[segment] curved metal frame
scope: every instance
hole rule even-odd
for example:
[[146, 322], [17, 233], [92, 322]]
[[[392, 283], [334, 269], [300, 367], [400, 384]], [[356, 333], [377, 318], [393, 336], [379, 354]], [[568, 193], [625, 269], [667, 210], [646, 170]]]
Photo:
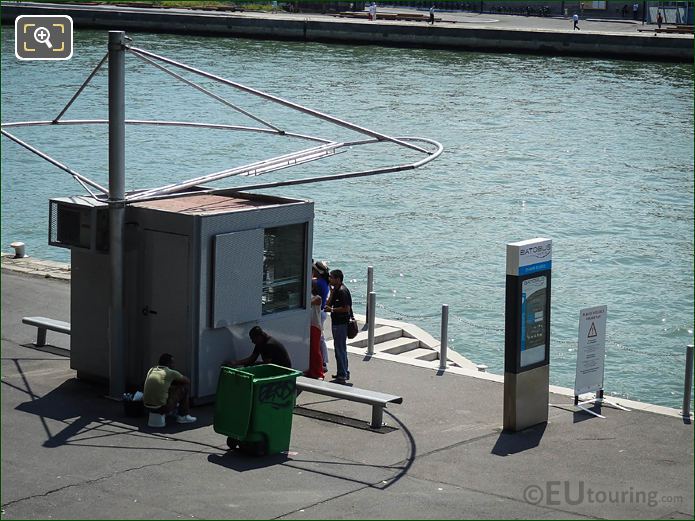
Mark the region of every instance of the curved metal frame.
[[[265, 126], [266, 128], [233, 125], [178, 121], [142, 120], [125, 120], [126, 125], [173, 126], [262, 133], [311, 141], [319, 144], [312, 147], [244, 165], [150, 189], [133, 191], [124, 198], [129, 202], [161, 197], [168, 194], [176, 193], [201, 184], [234, 176], [253, 177], [332, 156], [348, 147], [354, 147], [382, 142], [387, 142], [423, 153], [427, 156], [416, 162], [346, 173], [232, 187], [233, 191], [294, 185], [390, 173], [418, 168], [437, 158], [443, 152], [443, 146], [437, 141], [419, 137], [392, 137], [331, 116], [175, 61], [135, 47], [125, 46], [127, 50], [142, 60], [238, 112]], [[343, 142], [287, 131], [259, 118], [203, 87], [166, 68], [156, 61], [165, 63], [204, 77], [269, 101], [368, 136], [367, 139]], [[107, 119], [87, 119], [61, 120], [62, 117], [107, 60], [105, 55], [54, 120], [2, 123], [0, 133], [23, 147], [73, 176], [94, 199], [103, 199], [109, 195], [107, 189], [8, 132], [5, 128], [62, 125], [109, 124]], [[429, 148], [424, 148], [415, 143], [424, 143]], [[95, 194], [90, 187], [99, 191], [102, 195]]]

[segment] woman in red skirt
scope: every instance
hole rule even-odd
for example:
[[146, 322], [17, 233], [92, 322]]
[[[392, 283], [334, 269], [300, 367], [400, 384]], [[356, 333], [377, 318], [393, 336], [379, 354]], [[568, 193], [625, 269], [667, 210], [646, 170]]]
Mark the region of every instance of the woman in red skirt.
[[316, 282], [312, 282], [311, 315], [310, 340], [310, 351], [309, 370], [305, 372], [305, 376], [317, 379], [323, 379], [324, 374], [323, 369], [323, 361], [320, 344], [321, 336], [321, 304], [322, 300]]

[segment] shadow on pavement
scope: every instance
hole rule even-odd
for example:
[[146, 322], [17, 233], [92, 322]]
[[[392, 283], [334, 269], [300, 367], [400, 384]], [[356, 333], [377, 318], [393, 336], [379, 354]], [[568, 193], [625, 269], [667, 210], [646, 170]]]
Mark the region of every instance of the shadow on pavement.
[[288, 455], [283, 453], [259, 457], [248, 455], [238, 450], [230, 450], [225, 453], [220, 455], [216, 454], [212, 454], [208, 455], [208, 462], [239, 472], [259, 469], [276, 465], [289, 461]]
[[[199, 407], [192, 412], [198, 417], [198, 421], [192, 424], [177, 424], [173, 418], [168, 418], [167, 426], [162, 428], [151, 428], [147, 426], [147, 415], [134, 417], [125, 415], [122, 402], [105, 398], [106, 388], [74, 378], [65, 381], [58, 387], [43, 396], [36, 395], [31, 389], [28, 380], [24, 379], [25, 389], [20, 389], [29, 395], [32, 399], [17, 406], [16, 410], [39, 416], [47, 437], [43, 447], [57, 447], [68, 444], [78, 435], [80, 444], [91, 438], [101, 438], [123, 434], [130, 427], [135, 432], [163, 434], [172, 434], [212, 425], [212, 407]], [[65, 428], [54, 434], [45, 419], [66, 422]], [[118, 431], [103, 431], [107, 427], [119, 427]]]
[[506, 456], [516, 454], [537, 447], [541, 440], [548, 424], [543, 423], [518, 432], [510, 432], [502, 431], [491, 452], [492, 454], [500, 456]]

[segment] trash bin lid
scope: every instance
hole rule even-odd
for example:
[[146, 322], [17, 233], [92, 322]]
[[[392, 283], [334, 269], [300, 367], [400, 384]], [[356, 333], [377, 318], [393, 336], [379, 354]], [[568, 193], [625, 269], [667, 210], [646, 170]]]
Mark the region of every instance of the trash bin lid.
[[222, 367], [219, 378], [215, 405], [214, 430], [219, 433], [228, 436], [239, 438], [245, 437], [249, 428], [253, 399], [253, 375], [227, 367]]

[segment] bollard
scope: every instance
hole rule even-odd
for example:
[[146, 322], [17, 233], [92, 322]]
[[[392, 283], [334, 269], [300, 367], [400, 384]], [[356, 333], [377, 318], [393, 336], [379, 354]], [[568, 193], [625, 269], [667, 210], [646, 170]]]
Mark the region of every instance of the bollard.
[[375, 317], [375, 304], [376, 296], [375, 292], [371, 291], [368, 295], [368, 337], [367, 354], [370, 356], [374, 354], [374, 339]]
[[443, 303], [442, 308], [441, 326], [440, 347], [440, 351], [439, 358], [440, 362], [439, 367], [440, 370], [445, 370], [447, 366], [448, 333], [448, 305]]
[[692, 344], [687, 346], [686, 353], [686, 362], [684, 384], [684, 391], [682, 413], [683, 417], [688, 418], [690, 417], [690, 397], [692, 389], [693, 367], [693, 353], [694, 347]]
[[23, 258], [27, 257], [26, 253], [25, 252], [25, 243], [18, 241], [13, 242], [9, 245], [15, 250], [15, 254], [14, 258]]
[[369, 317], [370, 313], [369, 312], [370, 308], [369, 301], [369, 296], [372, 291], [373, 293], [373, 267], [368, 265], [367, 284], [367, 294], [365, 315], [367, 318], [367, 323], [370, 324]]

